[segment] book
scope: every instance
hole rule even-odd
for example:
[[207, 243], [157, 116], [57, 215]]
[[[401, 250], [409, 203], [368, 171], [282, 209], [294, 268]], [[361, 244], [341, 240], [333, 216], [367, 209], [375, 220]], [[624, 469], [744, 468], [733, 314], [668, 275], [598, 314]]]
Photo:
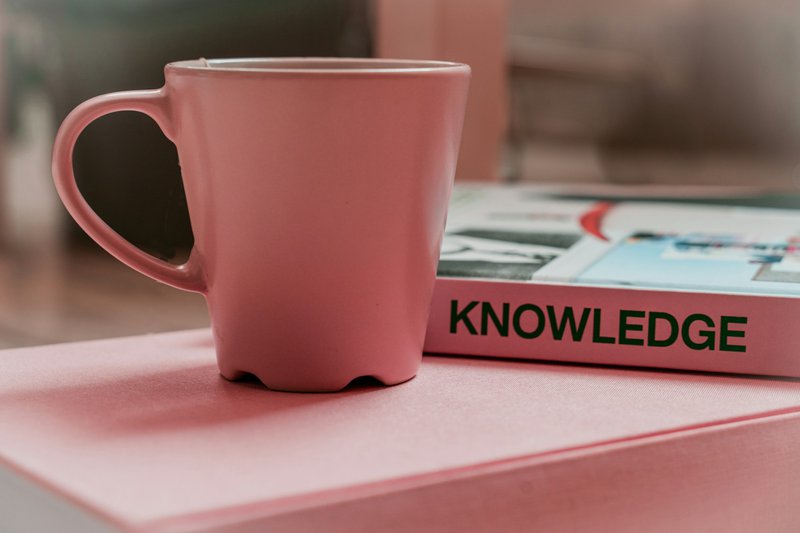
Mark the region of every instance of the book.
[[535, 186], [482, 186], [457, 186], [451, 202], [425, 346], [426, 352], [434, 353], [547, 360], [800, 377], [800, 358], [794, 355], [799, 346], [795, 323], [800, 314], [800, 211], [791, 209], [658, 201], [610, 201], [550, 194]]
[[210, 330], [182, 332], [0, 351], [0, 530], [5, 531], [477, 531], [797, 531], [799, 526], [797, 469], [800, 459], [800, 380], [755, 378], [434, 356], [425, 358], [417, 378], [392, 388], [359, 384], [337, 394], [306, 394], [271, 392], [256, 382], [228, 382], [218, 375]]

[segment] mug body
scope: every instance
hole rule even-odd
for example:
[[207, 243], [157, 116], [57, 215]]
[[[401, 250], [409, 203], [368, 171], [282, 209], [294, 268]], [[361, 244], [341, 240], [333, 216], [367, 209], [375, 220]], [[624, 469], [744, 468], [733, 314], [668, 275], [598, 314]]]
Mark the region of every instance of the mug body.
[[414, 377], [420, 363], [441, 240], [456, 163], [469, 79], [469, 67], [452, 63], [337, 59], [183, 61], [167, 65], [165, 89], [171, 115], [172, 138], [177, 147], [195, 241], [194, 257], [202, 270], [220, 371], [229, 380], [252, 373], [268, 387], [281, 390], [318, 391], [340, 390], [357, 377], [370, 376], [386, 384], [397, 384]]

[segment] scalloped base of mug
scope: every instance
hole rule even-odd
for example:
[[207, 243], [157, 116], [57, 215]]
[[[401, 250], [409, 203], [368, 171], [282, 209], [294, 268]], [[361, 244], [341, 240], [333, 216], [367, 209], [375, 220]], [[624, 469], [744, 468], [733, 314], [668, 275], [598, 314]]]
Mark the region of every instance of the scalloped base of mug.
[[293, 378], [286, 376], [276, 376], [269, 372], [262, 372], [239, 369], [220, 369], [220, 375], [228, 381], [239, 381], [251, 376], [258, 380], [269, 390], [284, 392], [327, 393], [342, 391], [355, 381], [364, 378], [369, 378], [385, 386], [392, 386], [402, 384], [416, 377], [416, 368], [412, 373], [404, 372], [359, 372], [354, 375], [346, 374], [335, 376], [326, 376], [311, 380], [308, 375], [301, 378]]

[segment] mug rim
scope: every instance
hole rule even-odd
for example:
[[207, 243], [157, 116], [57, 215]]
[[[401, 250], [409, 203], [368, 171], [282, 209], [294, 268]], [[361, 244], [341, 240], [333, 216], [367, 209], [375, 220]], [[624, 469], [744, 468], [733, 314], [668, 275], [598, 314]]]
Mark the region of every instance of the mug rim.
[[470, 66], [456, 62], [433, 60], [367, 58], [331, 57], [258, 57], [207, 59], [202, 57], [197, 59], [176, 61], [166, 65], [165, 70], [189, 73], [211, 75], [241, 74], [252, 75], [276, 74], [287, 75], [337, 75], [354, 76], [366, 74], [372, 75], [389, 74], [395, 75], [400, 74], [442, 73], [455, 72], [470, 73]]

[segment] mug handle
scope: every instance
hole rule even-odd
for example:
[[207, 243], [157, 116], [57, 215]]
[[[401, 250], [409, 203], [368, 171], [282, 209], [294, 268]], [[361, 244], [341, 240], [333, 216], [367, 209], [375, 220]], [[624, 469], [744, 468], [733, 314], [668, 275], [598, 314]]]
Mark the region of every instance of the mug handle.
[[92, 98], [76, 107], [64, 120], [57, 133], [54, 144], [52, 162], [52, 170], [58, 194], [70, 214], [88, 235], [113, 256], [133, 269], [158, 281], [183, 290], [205, 293], [206, 285], [196, 249], [193, 249], [186, 263], [175, 265], [159, 259], [141, 250], [126, 240], [103, 221], [91, 208], [78, 190], [73, 169], [73, 149], [80, 134], [86, 126], [99, 117], [118, 111], [136, 111], [147, 115], [154, 120], [168, 139], [174, 142], [174, 131], [170, 116], [169, 102], [165, 88], [153, 90], [129, 91], [112, 93]]

